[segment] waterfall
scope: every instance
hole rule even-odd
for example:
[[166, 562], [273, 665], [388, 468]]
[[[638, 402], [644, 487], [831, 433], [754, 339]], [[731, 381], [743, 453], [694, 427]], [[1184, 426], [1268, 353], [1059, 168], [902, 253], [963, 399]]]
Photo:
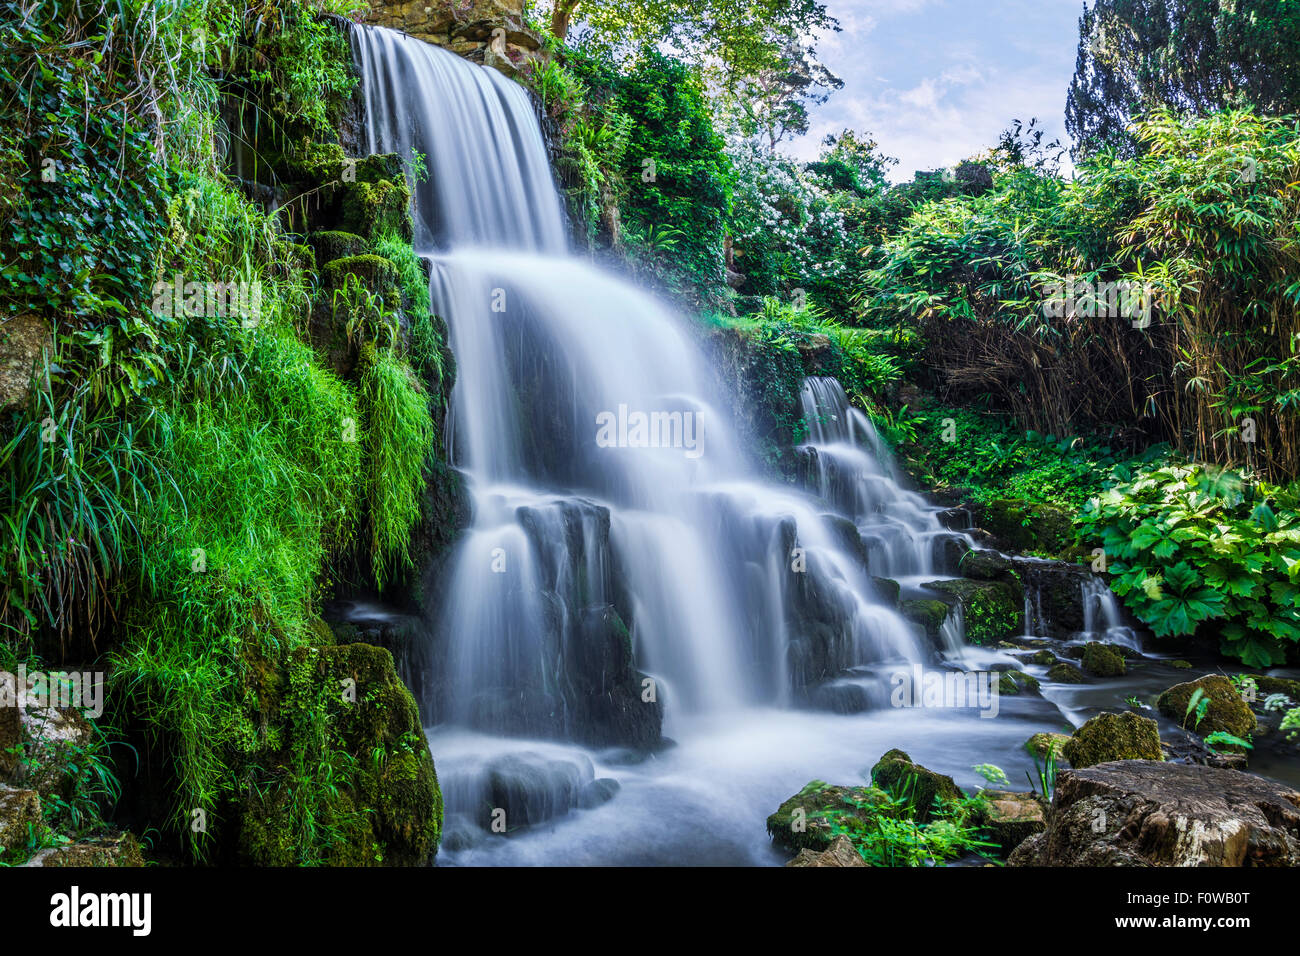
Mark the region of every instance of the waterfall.
[[1083, 617], [1083, 628], [1082, 639], [1105, 641], [1122, 645], [1140, 651], [1141, 645], [1134, 629], [1126, 624], [1115, 596], [1104, 579], [1096, 575], [1087, 575], [1081, 581]]
[[[428, 157], [428, 180], [414, 179], [417, 250], [432, 263], [431, 298], [448, 325], [458, 370], [448, 413], [449, 452], [468, 483], [474, 514], [445, 571], [433, 640], [441, 650], [426, 711], [440, 725], [478, 734], [512, 768], [506, 778], [530, 781], [553, 797], [536, 804], [563, 813], [594, 778], [568, 759], [509, 756], [512, 737], [653, 752], [685, 717], [812, 703], [817, 689], [855, 667], [926, 661], [931, 652], [907, 622], [877, 597], [870, 575], [934, 575], [943, 531], [930, 505], [899, 487], [873, 429], [831, 379], [808, 379], [802, 397], [818, 479], [809, 490], [769, 484], [751, 473], [724, 416], [707, 367], [679, 317], [638, 288], [567, 253], [563, 213], [531, 102], [519, 85], [441, 49], [380, 27], [356, 27], [351, 40], [362, 80], [368, 150]], [[439, 756], [450, 814], [473, 815], [506, 772], [467, 752], [463, 759]]]

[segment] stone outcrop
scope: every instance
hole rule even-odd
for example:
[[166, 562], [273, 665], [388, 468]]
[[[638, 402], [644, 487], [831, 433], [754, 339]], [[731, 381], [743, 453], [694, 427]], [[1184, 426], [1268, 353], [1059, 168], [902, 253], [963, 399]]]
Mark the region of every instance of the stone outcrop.
[[524, 19], [523, 0], [466, 0], [460, 3], [451, 3], [446, 0], [371, 0], [367, 22], [400, 30], [471, 60], [496, 69], [511, 76], [530, 63], [545, 57], [540, 36], [528, 27]]
[[1060, 774], [1045, 831], [1026, 840], [1011, 854], [1009, 866], [1300, 866], [1300, 793], [1272, 781], [1238, 771], [1150, 761], [1118, 761]]

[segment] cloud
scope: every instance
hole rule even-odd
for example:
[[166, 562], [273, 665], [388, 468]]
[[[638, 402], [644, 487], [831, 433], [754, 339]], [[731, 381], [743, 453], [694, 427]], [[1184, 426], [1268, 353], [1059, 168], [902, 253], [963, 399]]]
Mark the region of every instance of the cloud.
[[1039, 118], [1049, 137], [1064, 139], [1063, 107], [1074, 62], [1078, 11], [1069, 0], [996, 0], [978, 5], [961, 0], [829, 0], [829, 12], [847, 24], [834, 43], [818, 47], [829, 67], [844, 79], [846, 86], [813, 113], [809, 134], [789, 145], [790, 152], [803, 159], [815, 156], [825, 135], [849, 128], [872, 133], [885, 153], [900, 159], [892, 178], [909, 179], [915, 170], [942, 168], [990, 147], [1013, 119]]

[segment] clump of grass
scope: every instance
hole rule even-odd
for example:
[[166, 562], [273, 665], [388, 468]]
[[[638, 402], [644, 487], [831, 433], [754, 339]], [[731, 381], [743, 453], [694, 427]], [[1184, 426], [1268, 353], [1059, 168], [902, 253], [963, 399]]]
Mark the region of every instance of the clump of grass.
[[361, 401], [365, 416], [365, 464], [374, 576], [381, 589], [390, 578], [393, 567], [410, 567], [409, 534], [419, 520], [421, 497], [425, 484], [424, 470], [433, 448], [436, 434], [427, 396], [407, 364], [391, 352], [383, 352], [367, 344], [362, 354]]

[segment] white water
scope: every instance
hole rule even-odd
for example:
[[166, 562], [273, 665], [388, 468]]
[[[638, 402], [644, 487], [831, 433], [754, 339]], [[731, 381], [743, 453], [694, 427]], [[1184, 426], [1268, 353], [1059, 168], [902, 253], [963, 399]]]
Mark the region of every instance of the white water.
[[[431, 181], [416, 184], [417, 246], [434, 264], [431, 299], [449, 326], [458, 371], [447, 425], [454, 462], [467, 475], [474, 520], [453, 554], [439, 608], [431, 742], [446, 796], [448, 841], [441, 859], [453, 862], [623, 862], [637, 845], [643, 862], [674, 862], [655, 854], [704, 853], [696, 862], [772, 862], [761, 819], [812, 776], [859, 773], [891, 746], [916, 747], [915, 757], [964, 778], [989, 748], [951, 760], [948, 748], [965, 733], [1024, 740], [1019, 722], [971, 721], [948, 714], [893, 711], [856, 719], [787, 709], [810, 702], [827, 682], [859, 682], [878, 705], [884, 669], [933, 659], [921, 635], [881, 601], [844, 527], [857, 527], [874, 573], [918, 582], [949, 574], [940, 547], [952, 539], [923, 498], [900, 488], [875, 432], [832, 380], [809, 379], [802, 394], [816, 494], [763, 482], [747, 470], [700, 355], [675, 315], [641, 290], [566, 253], [564, 220], [530, 102], [519, 87], [495, 73], [392, 31], [363, 27], [353, 30], [354, 54], [363, 78], [369, 149], [427, 155]], [[612, 447], [601, 439], [600, 421], [631, 411], [698, 426], [656, 447]], [[619, 779], [624, 788], [607, 803], [564, 816], [562, 841], [551, 824], [502, 840], [488, 834], [485, 811], [505, 802], [514, 819], [560, 814], [589, 800], [600, 778]], [[619, 619], [629, 630], [634, 671], [620, 664]], [[948, 652], [961, 649], [955, 618], [942, 636]], [[656, 747], [660, 717], [676, 748]], [[600, 849], [607, 838], [628, 844], [618, 852]]]

